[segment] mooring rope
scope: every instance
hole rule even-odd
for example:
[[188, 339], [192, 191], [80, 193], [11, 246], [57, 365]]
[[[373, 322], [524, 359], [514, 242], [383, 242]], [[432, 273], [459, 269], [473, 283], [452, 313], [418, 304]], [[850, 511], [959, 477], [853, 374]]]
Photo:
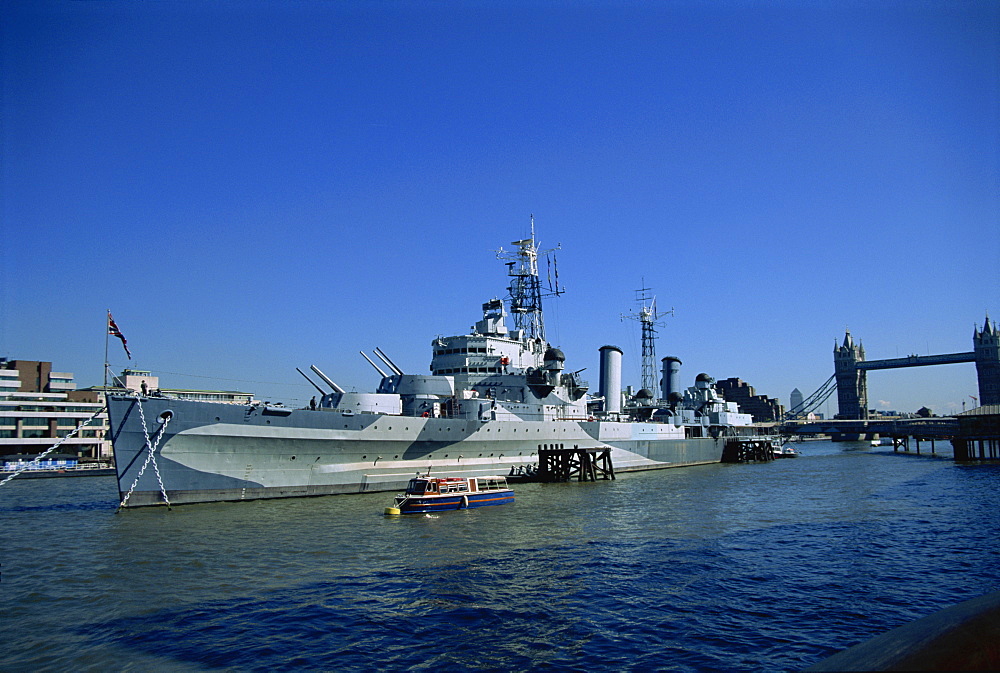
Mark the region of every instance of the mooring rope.
[[106, 406], [96, 412], [83, 423], [76, 427], [68, 434], [47, 450], [37, 456], [31, 461], [27, 463], [21, 468], [0, 482], [0, 486], [2, 486], [16, 477], [25, 471], [31, 469], [31, 466], [37, 464], [62, 444], [74, 436], [81, 430], [88, 425], [107, 409]]
[[151, 443], [140, 398], [137, 394], [135, 398], [139, 409], [145, 441], [145, 446], [148, 450], [148, 454], [145, 460], [129, 490], [124, 497], [116, 512], [120, 512], [124, 508], [148, 465], [152, 462], [163, 499], [169, 510], [171, 506], [154, 455], [155, 451], [166, 431], [166, 427], [173, 416], [167, 415], [161, 416], [163, 423], [155, 442]]

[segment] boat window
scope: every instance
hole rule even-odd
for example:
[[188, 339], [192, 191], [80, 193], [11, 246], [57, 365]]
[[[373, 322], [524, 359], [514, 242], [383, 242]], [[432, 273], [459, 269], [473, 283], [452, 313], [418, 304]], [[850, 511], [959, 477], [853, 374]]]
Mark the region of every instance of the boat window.
[[506, 478], [495, 478], [491, 479], [488, 479], [485, 485], [481, 485], [482, 490], [499, 490], [507, 488], [506, 482]]
[[406, 489], [407, 493], [419, 494], [423, 493], [427, 490], [428, 482], [422, 479], [411, 479]]

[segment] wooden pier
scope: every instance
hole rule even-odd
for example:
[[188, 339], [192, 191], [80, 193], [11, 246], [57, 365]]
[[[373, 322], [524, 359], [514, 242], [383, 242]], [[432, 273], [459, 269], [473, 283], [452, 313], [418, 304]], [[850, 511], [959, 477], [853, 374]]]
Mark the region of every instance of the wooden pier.
[[1000, 460], [1000, 404], [993, 404], [980, 407], [957, 415], [960, 426], [960, 430], [956, 437], [952, 439], [955, 460]]
[[[911, 439], [915, 446], [915, 454], [921, 455], [921, 441], [926, 442], [930, 442], [931, 454], [936, 456], [936, 441], [947, 441], [949, 437], [927, 436], [923, 434], [915, 435], [892, 435], [891, 438], [894, 452], [902, 451], [907, 452], [911, 452]], [[952, 443], [954, 446], [954, 439]]]
[[954, 452], [955, 460], [996, 460], [1000, 459], [1000, 439], [994, 438], [974, 438], [966, 439], [956, 439], [952, 441]]
[[723, 451], [721, 462], [726, 463], [764, 462], [774, 460], [772, 440], [731, 438], [727, 441]]
[[557, 482], [570, 481], [575, 478], [579, 481], [595, 481], [599, 478], [614, 480], [615, 476], [611, 458], [611, 447], [589, 448], [574, 447], [570, 449], [539, 449], [539, 468], [536, 480], [544, 482]]

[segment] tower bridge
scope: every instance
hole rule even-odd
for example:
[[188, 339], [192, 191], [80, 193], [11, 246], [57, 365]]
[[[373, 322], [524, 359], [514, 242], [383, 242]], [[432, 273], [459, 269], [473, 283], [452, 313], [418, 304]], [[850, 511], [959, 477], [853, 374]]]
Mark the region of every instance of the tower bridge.
[[837, 418], [844, 419], [868, 420], [867, 372], [874, 370], [974, 362], [977, 370], [980, 405], [1000, 404], [1000, 331], [987, 315], [983, 328], [974, 328], [972, 352], [922, 356], [912, 355], [902, 358], [875, 360], [866, 360], [864, 347], [859, 343], [855, 343], [851, 334], [848, 330], [841, 346], [834, 347], [835, 376], [839, 411]]

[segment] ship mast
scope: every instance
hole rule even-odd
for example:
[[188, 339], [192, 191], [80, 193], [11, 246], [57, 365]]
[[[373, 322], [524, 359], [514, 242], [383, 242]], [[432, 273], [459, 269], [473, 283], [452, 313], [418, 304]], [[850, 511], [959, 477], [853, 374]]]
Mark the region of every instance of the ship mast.
[[656, 327], [664, 324], [658, 320], [663, 316], [673, 313], [673, 309], [664, 313], [658, 313], [655, 296], [650, 296], [651, 288], [643, 287], [636, 291], [636, 300], [640, 306], [638, 311], [628, 314], [623, 314], [622, 319], [628, 318], [637, 320], [641, 323], [642, 363], [641, 386], [657, 396], [657, 377], [655, 347], [656, 333]]
[[[538, 271], [538, 255], [546, 255], [558, 249], [540, 250], [535, 240], [534, 219], [531, 215], [531, 234], [530, 238], [512, 242], [517, 250], [507, 252], [501, 247], [497, 252], [498, 259], [505, 260], [508, 267], [508, 275], [511, 279], [509, 287], [511, 312], [513, 316], [516, 330], [522, 330], [522, 339], [534, 339], [545, 343], [545, 336], [542, 306], [542, 289]], [[558, 297], [563, 291], [558, 286], [558, 279], [555, 288], [550, 287], [545, 294]]]

